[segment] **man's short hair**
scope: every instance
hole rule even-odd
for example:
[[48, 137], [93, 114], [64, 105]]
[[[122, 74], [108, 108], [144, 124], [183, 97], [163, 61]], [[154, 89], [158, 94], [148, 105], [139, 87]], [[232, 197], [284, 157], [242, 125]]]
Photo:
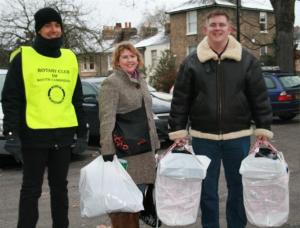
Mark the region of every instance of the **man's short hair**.
[[215, 10], [211, 12], [207, 15], [206, 20], [207, 21], [211, 18], [217, 16], [222, 16], [226, 17], [227, 20], [230, 21], [230, 17], [229, 17], [228, 13], [224, 12], [226, 11], [220, 10]]

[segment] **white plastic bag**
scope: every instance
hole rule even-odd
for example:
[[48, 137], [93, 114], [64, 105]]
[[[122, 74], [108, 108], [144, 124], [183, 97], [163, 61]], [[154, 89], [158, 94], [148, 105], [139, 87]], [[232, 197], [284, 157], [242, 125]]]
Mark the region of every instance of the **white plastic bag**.
[[173, 154], [171, 153], [173, 146], [168, 151], [165, 156], [159, 160], [157, 172], [155, 194], [157, 215], [164, 224], [171, 226], [180, 226], [189, 225], [195, 223], [197, 218], [200, 200], [202, 180], [206, 175], [206, 171], [211, 160], [205, 156], [195, 156], [192, 151], [188, 149], [192, 154], [178, 154], [180, 153]]
[[269, 227], [280, 226], [288, 220], [289, 210], [289, 190], [288, 186], [289, 178], [289, 174], [287, 169], [287, 165], [285, 161], [282, 153], [277, 151], [269, 142], [268, 145], [273, 152], [277, 153], [278, 159], [272, 159], [265, 157], [255, 157], [255, 153], [257, 153], [260, 145], [257, 141], [254, 146], [253, 153], [251, 153], [243, 160], [240, 168], [240, 172], [242, 176], [244, 200], [244, 204], [248, 221], [254, 225], [262, 227]]
[[81, 169], [80, 174], [79, 186], [81, 217], [92, 217], [114, 212], [137, 212], [143, 210], [143, 195], [124, 168], [123, 168], [115, 155], [113, 161], [114, 162], [104, 162], [102, 156], [98, 156], [96, 159]]
[[240, 169], [240, 174], [242, 174], [244, 178], [268, 179], [272, 179], [280, 177], [286, 174], [287, 172], [287, 166], [283, 158], [283, 156], [282, 152], [278, 152], [278, 155], [279, 159], [275, 160], [269, 158], [263, 157], [255, 157], [255, 153], [250, 154], [242, 161]]
[[166, 176], [175, 178], [198, 179], [204, 179], [206, 175], [206, 171], [208, 166], [210, 162], [210, 160], [208, 157], [200, 155], [196, 155], [179, 153], [170, 153], [161, 160], [159, 164], [159, 174], [163, 176]]

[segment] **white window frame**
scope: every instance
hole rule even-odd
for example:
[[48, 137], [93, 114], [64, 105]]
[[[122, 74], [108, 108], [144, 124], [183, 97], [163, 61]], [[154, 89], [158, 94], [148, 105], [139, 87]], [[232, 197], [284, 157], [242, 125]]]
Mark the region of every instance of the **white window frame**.
[[188, 35], [192, 35], [197, 34], [197, 11], [190, 11], [186, 13], [186, 34]]
[[96, 71], [95, 56], [93, 55], [85, 55], [87, 56], [83, 56], [81, 66], [81, 71], [86, 72], [94, 72]]
[[110, 70], [108, 71], [113, 70], [112, 63], [112, 54], [109, 54], [107, 57], [107, 69]]
[[158, 53], [156, 49], [152, 49], [154, 50], [151, 50], [151, 66], [153, 67], [157, 65], [158, 61]]
[[90, 55], [89, 58], [89, 70], [91, 71], [95, 71], [95, 56]]
[[267, 18], [267, 12], [260, 12], [259, 15], [259, 23], [260, 33], [268, 33]]
[[263, 46], [261, 47], [260, 48], [260, 56], [267, 55], [268, 53], [268, 47], [267, 46]]

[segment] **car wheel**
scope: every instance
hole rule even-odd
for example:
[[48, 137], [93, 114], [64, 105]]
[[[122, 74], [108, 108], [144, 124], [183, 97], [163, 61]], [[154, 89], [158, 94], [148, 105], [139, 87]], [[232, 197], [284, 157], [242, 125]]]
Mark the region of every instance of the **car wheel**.
[[289, 120], [293, 119], [296, 115], [297, 114], [282, 114], [277, 116], [282, 120]]

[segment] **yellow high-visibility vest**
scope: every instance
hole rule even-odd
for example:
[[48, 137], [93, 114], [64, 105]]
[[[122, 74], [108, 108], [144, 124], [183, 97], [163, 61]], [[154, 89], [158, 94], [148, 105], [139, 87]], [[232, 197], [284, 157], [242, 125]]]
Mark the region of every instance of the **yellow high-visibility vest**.
[[61, 56], [57, 58], [53, 58], [44, 56], [35, 51], [32, 47], [21, 47], [22, 65], [22, 69], [25, 88], [26, 104], [26, 122], [28, 127], [34, 129], [47, 129], [62, 128], [78, 126], [77, 116], [74, 107], [72, 103], [72, 99], [78, 75], [78, 66], [76, 56], [71, 50], [65, 49], [61, 49]]

